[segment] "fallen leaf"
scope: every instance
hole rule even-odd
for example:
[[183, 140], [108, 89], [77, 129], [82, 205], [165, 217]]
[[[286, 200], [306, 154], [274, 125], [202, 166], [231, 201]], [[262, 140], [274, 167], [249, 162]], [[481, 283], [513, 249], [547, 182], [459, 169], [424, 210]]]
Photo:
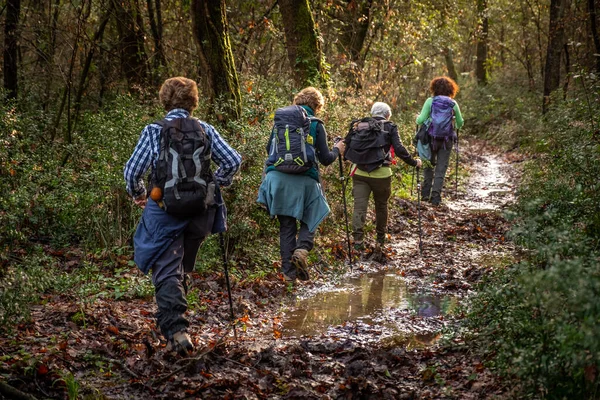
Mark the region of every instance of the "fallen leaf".
[[108, 332], [116, 335], [119, 334], [119, 329], [115, 326], [111, 325], [106, 328], [106, 329]]

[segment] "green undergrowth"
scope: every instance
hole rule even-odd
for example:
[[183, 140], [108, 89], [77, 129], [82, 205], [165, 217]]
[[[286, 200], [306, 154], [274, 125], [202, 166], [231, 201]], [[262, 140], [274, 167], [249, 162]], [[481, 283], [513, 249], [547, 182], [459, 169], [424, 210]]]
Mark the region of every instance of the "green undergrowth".
[[[521, 249], [520, 263], [506, 263], [484, 281], [471, 304], [470, 325], [479, 350], [496, 371], [507, 377], [517, 379], [523, 396], [556, 399], [595, 399], [599, 396], [600, 346], [600, 304], [598, 297], [600, 290], [600, 172], [600, 113], [600, 83], [594, 75], [573, 77], [576, 85], [564, 100], [557, 94], [549, 111], [543, 116], [535, 113], [521, 114], [516, 119], [503, 122], [494, 131], [510, 130], [517, 126], [529, 128], [519, 141], [525, 147], [521, 150], [533, 156], [525, 163], [517, 204], [506, 214], [512, 225], [509, 236]], [[523, 98], [502, 101], [516, 104], [517, 110]], [[492, 117], [486, 114], [481, 117], [488, 120]]]
[[0, 283], [0, 328], [11, 329], [20, 323], [27, 322], [30, 317], [30, 304], [45, 304], [52, 297], [58, 295], [74, 302], [79, 306], [83, 316], [87, 306], [92, 305], [97, 299], [116, 300], [147, 299], [153, 296], [154, 290], [149, 277], [139, 273], [131, 261], [116, 263], [112, 259], [83, 260], [67, 257], [63, 259], [46, 254], [46, 249], [39, 246], [31, 246], [29, 254], [13, 260]]

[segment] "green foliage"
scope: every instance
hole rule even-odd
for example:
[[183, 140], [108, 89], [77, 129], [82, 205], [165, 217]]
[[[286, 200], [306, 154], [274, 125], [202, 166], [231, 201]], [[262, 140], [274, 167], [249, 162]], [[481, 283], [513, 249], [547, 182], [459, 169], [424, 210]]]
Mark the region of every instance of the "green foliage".
[[[536, 127], [530, 134], [530, 148], [537, 156], [528, 163], [522, 183], [519, 203], [508, 215], [512, 222], [511, 238], [526, 250], [526, 257], [522, 262], [500, 271], [483, 284], [480, 294], [473, 300], [470, 318], [482, 349], [488, 355], [490, 362], [502, 373], [519, 378], [526, 393], [550, 398], [596, 398], [599, 384], [598, 373], [600, 366], [600, 304], [597, 300], [600, 289], [600, 227], [598, 223], [600, 212], [600, 145], [596, 130], [600, 121], [598, 113], [590, 110], [589, 104], [599, 105], [600, 93], [598, 82], [593, 78], [586, 83], [595, 85], [592, 92], [579, 91], [568, 101], [555, 100], [555, 105], [544, 118], [536, 118], [529, 124]], [[588, 103], [580, 99], [587, 95], [594, 99]]]
[[[56, 270], [54, 263], [55, 261], [50, 257], [39, 252], [36, 252], [19, 263], [14, 267], [8, 269], [6, 276], [0, 283], [0, 327], [14, 325], [30, 318], [30, 304], [38, 302], [43, 294], [54, 288], [60, 288], [68, 278]], [[17, 259], [12, 262], [16, 264]]]
[[3, 245], [11, 245], [31, 239], [45, 242], [50, 241], [56, 245], [80, 243], [92, 248], [111, 248], [124, 246], [131, 236], [139, 212], [134, 209], [124, 190], [122, 169], [145, 122], [149, 121], [147, 108], [135, 104], [130, 97], [122, 97], [109, 107], [97, 113], [90, 112], [83, 115], [70, 143], [59, 140], [51, 141], [53, 127], [50, 118], [41, 118], [35, 113], [18, 113], [13, 109], [3, 108], [0, 128], [4, 142], [0, 149], [0, 189], [5, 195], [0, 198], [0, 208], [7, 211], [0, 214], [0, 237]]
[[118, 300], [127, 300], [137, 298], [150, 298], [154, 293], [154, 289], [148, 276], [144, 276], [132, 265], [111, 268], [110, 260], [98, 263], [84, 262], [76, 269], [70, 272], [62, 270], [57, 259], [49, 256], [38, 246], [31, 248], [31, 254], [20, 260], [12, 260], [14, 265], [6, 271], [6, 276], [0, 283], [0, 328], [13, 329], [17, 324], [28, 321], [30, 317], [30, 304], [44, 304], [43, 295], [60, 294], [71, 296], [79, 301], [80, 310], [72, 316], [72, 321], [80, 325], [86, 325], [85, 307], [93, 303], [96, 299], [103, 298]]
[[68, 400], [75, 400], [79, 398], [80, 394], [79, 395], [80, 389], [80, 385], [79, 383], [71, 372], [65, 372], [62, 377], [62, 381], [63, 381], [67, 392]]

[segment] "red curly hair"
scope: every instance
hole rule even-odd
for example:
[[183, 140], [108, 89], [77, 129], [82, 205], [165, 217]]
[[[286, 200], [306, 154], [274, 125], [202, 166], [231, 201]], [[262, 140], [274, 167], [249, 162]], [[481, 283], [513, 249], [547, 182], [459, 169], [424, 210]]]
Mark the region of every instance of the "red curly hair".
[[433, 96], [446, 96], [451, 98], [455, 97], [459, 90], [459, 87], [454, 80], [450, 78], [445, 76], [435, 77], [430, 83], [430, 90]]

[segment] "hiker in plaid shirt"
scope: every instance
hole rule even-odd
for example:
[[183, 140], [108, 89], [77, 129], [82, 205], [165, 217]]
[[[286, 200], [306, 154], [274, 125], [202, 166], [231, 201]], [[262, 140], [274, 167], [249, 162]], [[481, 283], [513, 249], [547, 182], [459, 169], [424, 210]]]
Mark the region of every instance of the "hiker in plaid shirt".
[[[134, 259], [138, 267], [145, 275], [152, 269], [152, 280], [155, 287], [155, 296], [158, 309], [156, 317], [159, 328], [167, 340], [167, 350], [185, 354], [195, 348], [187, 331], [190, 322], [183, 316], [187, 310], [187, 274], [193, 271], [197, 254], [202, 241], [210, 234], [224, 232], [226, 228], [226, 210], [218, 187], [229, 186], [241, 163], [241, 156], [224, 140], [213, 126], [198, 120], [211, 144], [211, 159], [219, 166], [213, 175], [216, 185], [214, 200], [204, 211], [191, 217], [179, 217], [168, 213], [155, 201], [148, 197], [143, 177], [150, 168], [155, 169], [159, 155], [159, 145], [162, 126], [154, 122], [144, 128], [132, 155], [126, 165], [124, 171], [127, 192], [131, 195], [135, 203], [144, 209], [134, 237]], [[159, 93], [160, 100], [167, 113], [162, 123], [179, 118], [189, 118], [198, 104], [198, 92], [196, 83], [192, 80], [181, 77], [167, 79], [162, 86]]]

